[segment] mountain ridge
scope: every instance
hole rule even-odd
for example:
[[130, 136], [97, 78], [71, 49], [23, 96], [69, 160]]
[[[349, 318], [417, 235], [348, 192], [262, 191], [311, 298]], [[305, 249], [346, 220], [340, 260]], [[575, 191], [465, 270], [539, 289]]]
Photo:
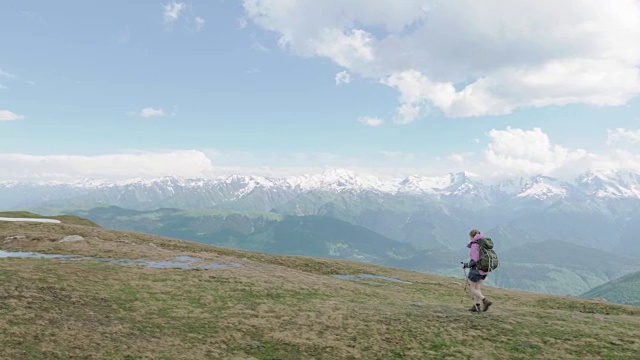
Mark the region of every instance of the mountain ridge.
[[579, 175], [570, 181], [542, 175], [508, 177], [500, 180], [487, 181], [467, 172], [451, 173], [441, 176], [425, 176], [413, 175], [397, 178], [358, 174], [350, 170], [338, 169], [329, 169], [321, 173], [312, 175], [297, 175], [286, 177], [273, 177], [250, 175], [229, 175], [210, 179], [204, 178], [186, 178], [178, 176], [168, 176], [152, 179], [136, 179], [113, 181], [88, 179], [80, 181], [66, 183], [57, 181], [47, 182], [32, 182], [10, 181], [0, 182], [0, 188], [30, 187], [35, 188], [98, 189], [138, 187], [164, 188], [170, 193], [186, 188], [198, 189], [234, 187], [239, 187], [238, 195], [242, 196], [253, 191], [257, 188], [271, 189], [276, 188], [300, 192], [317, 190], [334, 191], [371, 191], [391, 194], [434, 195], [439, 197], [454, 196], [475, 196], [480, 192], [495, 193], [516, 197], [532, 197], [540, 199], [569, 196], [573, 191], [592, 196], [605, 198], [614, 197], [640, 198], [640, 174], [625, 171], [615, 172], [597, 172], [589, 171]]

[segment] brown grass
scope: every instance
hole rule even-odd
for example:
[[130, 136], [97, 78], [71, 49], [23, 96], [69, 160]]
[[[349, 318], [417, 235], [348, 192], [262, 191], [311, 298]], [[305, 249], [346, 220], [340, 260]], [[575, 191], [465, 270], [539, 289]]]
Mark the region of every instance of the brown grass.
[[[65, 224], [0, 223], [0, 247], [4, 249], [121, 258], [171, 259], [177, 255], [191, 255], [222, 263], [233, 261], [240, 263], [239, 267], [201, 271], [128, 267], [85, 261], [26, 259], [0, 259], [0, 357], [8, 359], [403, 359], [474, 359], [479, 357], [497, 359], [636, 359], [640, 353], [640, 308], [569, 298], [489, 288], [484, 292], [496, 303], [488, 313], [468, 314], [469, 296], [464, 293], [461, 279], [439, 277], [408, 271], [334, 260], [268, 255], [221, 248], [147, 235]], [[413, 284], [402, 284], [378, 280], [355, 282], [336, 279], [327, 275], [368, 273], [395, 277]], [[56, 243], [65, 235], [81, 235], [89, 240], [75, 243]], [[7, 236], [24, 235], [26, 239], [3, 242]]]

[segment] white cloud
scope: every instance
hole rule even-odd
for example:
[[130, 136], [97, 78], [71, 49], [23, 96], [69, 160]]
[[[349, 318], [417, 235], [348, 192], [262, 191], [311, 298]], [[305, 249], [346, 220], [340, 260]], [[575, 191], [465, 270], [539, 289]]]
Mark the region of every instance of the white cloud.
[[0, 121], [13, 121], [20, 120], [24, 119], [24, 116], [22, 115], [17, 114], [7, 110], [0, 110]]
[[241, 29], [245, 29], [248, 25], [248, 22], [246, 18], [242, 17], [238, 19], [238, 29], [243, 30]]
[[343, 84], [349, 84], [351, 81], [351, 76], [349, 72], [347, 71], [341, 71], [343, 72], [338, 72], [335, 77], [335, 81], [337, 86], [339, 86]]
[[589, 154], [583, 149], [570, 150], [562, 146], [552, 144], [547, 134], [539, 128], [529, 130], [508, 128], [504, 130], [492, 130], [487, 133], [491, 140], [485, 151], [485, 160], [493, 167], [503, 172], [510, 174], [535, 175], [542, 174], [550, 174], [564, 167], [570, 166], [586, 158]]
[[452, 162], [456, 164], [467, 164], [467, 161], [475, 154], [468, 152], [464, 152], [466, 153], [453, 153], [447, 156], [445, 159]]
[[[370, 62], [374, 60], [373, 48], [371, 46], [373, 39], [372, 35], [362, 30], [355, 29], [346, 33], [340, 30], [335, 29], [329, 30], [325, 29], [317, 40], [314, 45], [315, 55], [327, 57], [335, 61], [338, 65], [349, 68], [364, 63]], [[286, 46], [286, 42], [280, 44]]]
[[145, 107], [147, 108], [142, 109], [137, 115], [144, 118], [161, 117], [167, 116], [168, 114], [161, 108]]
[[640, 129], [636, 130], [631, 130], [620, 128], [615, 129], [608, 129], [607, 132], [608, 132], [607, 145], [612, 146], [621, 146], [636, 145], [640, 145]]
[[327, 57], [353, 74], [377, 80], [398, 90], [401, 98], [395, 123], [409, 123], [429, 113], [429, 108], [437, 108], [449, 117], [460, 117], [507, 114], [518, 108], [573, 104], [586, 104], [600, 106], [620, 106], [640, 94], [640, 8], [640, 2], [633, 0], [610, 0], [605, 7], [600, 0], [564, 0], [560, 2], [550, 0], [506, 2], [498, 0], [477, 1], [473, 0], [444, 1], [434, 0], [380, 0], [373, 2], [366, 0], [295, 1], [291, 0], [242, 0], [246, 16], [257, 25], [278, 34], [280, 46], [297, 55]]
[[163, 5], [163, 10], [164, 8], [163, 14], [164, 24], [171, 25], [176, 22], [179, 18], [181, 14], [186, 8], [186, 4], [172, 1], [170, 3]]
[[367, 116], [363, 116], [358, 118], [358, 122], [365, 125], [374, 127], [379, 126], [384, 124], [384, 120], [379, 118], [371, 117]]
[[[555, 143], [540, 129], [521, 129], [507, 128], [503, 130], [492, 130], [486, 133], [490, 141], [483, 152], [458, 152], [436, 156], [429, 154], [399, 151], [395, 149], [357, 154], [343, 154], [323, 152], [308, 153], [227, 151], [211, 149], [203, 150], [182, 150], [163, 152], [132, 152], [94, 156], [66, 155], [52, 155], [0, 154], [0, 180], [48, 180], [73, 181], [85, 178], [109, 179], [152, 178], [169, 175], [210, 178], [217, 176], [234, 174], [247, 175], [286, 176], [320, 172], [329, 167], [350, 169], [359, 173], [398, 178], [410, 175], [439, 176], [452, 172], [466, 171], [477, 174], [483, 179], [490, 180], [507, 176], [528, 176], [541, 174], [553, 176], [568, 180], [587, 170], [626, 170], [640, 173], [640, 152], [612, 147], [597, 153], [578, 149], [571, 149]], [[621, 133], [635, 134], [635, 131], [620, 130]]]
[[180, 151], [147, 153], [132, 153], [91, 156], [67, 155], [38, 155], [16, 154], [0, 154], [0, 180], [46, 180], [73, 181], [85, 178], [102, 179], [129, 179], [138, 177], [145, 178], [152, 178], [171, 175], [177, 175], [187, 177], [208, 177], [214, 167], [210, 160], [203, 152], [191, 150]]
[[196, 16], [194, 20], [195, 26], [195, 31], [198, 32], [202, 30], [205, 24], [205, 19], [201, 17]]
[[504, 130], [494, 130], [487, 132], [490, 142], [482, 154], [467, 154], [465, 164], [465, 170], [469, 170], [480, 174], [487, 178], [498, 178], [506, 176], [522, 175], [527, 176], [540, 174], [553, 176], [565, 179], [572, 179], [578, 174], [583, 173], [588, 170], [595, 170], [632, 171], [640, 174], [640, 131], [622, 129], [608, 130], [609, 136], [607, 142], [609, 147], [597, 152], [580, 149], [570, 149], [552, 142], [548, 135], [538, 128], [530, 130], [508, 128]]
[[[241, 174], [246, 175], [283, 176], [318, 173], [328, 168], [343, 168], [366, 174], [375, 174], [380, 176], [397, 178], [411, 174], [438, 175], [452, 171], [463, 170], [459, 168], [450, 166], [448, 162], [438, 161], [432, 157], [424, 154], [415, 154], [392, 150], [349, 155], [323, 152], [275, 153], [264, 152], [254, 153], [230, 151], [209, 150], [205, 152], [212, 160], [215, 165], [214, 170], [215, 175]], [[423, 164], [429, 164], [428, 168]]]
[[17, 78], [16, 76], [10, 73], [5, 71], [0, 68], [0, 77], [3, 77], [13, 79]]
[[48, 27], [48, 22], [38, 15], [34, 13], [27, 11], [21, 11], [22, 14], [27, 18], [32, 21], [37, 23], [45, 28]]
[[270, 52], [269, 48], [260, 43], [256, 42], [257, 43], [253, 43], [251, 46], [252, 49], [262, 52]]
[[167, 29], [172, 29], [176, 23], [181, 23], [186, 31], [190, 33], [198, 32], [202, 31], [205, 25], [206, 21], [202, 16], [196, 16], [191, 5], [183, 2], [177, 2], [173, 0], [163, 6], [163, 17], [164, 23]]
[[592, 157], [589, 168], [599, 170], [622, 170], [635, 172], [640, 174], [640, 153], [637, 151], [628, 151], [623, 149], [615, 148], [610, 153], [594, 156]]

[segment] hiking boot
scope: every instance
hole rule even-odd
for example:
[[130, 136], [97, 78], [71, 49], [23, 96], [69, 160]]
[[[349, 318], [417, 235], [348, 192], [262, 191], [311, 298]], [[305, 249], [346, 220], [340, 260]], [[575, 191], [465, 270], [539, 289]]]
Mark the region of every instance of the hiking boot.
[[492, 302], [486, 298], [484, 299], [483, 300], [483, 305], [482, 310], [483, 312], [487, 311], [492, 304]]
[[480, 304], [476, 304], [474, 305], [469, 309], [468, 310], [468, 311], [473, 312], [478, 312], [482, 311], [480, 309]]

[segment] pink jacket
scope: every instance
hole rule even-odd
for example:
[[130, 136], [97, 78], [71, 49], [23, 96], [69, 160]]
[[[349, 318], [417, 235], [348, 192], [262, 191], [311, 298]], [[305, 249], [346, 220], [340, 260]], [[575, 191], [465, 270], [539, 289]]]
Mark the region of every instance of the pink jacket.
[[[475, 236], [467, 246], [467, 247], [471, 249], [470, 254], [470, 258], [476, 262], [479, 262], [480, 259], [479, 244], [476, 242], [480, 239], [484, 237], [482, 234], [479, 234]], [[484, 275], [488, 274], [488, 272], [480, 270], [477, 271], [482, 275]]]

